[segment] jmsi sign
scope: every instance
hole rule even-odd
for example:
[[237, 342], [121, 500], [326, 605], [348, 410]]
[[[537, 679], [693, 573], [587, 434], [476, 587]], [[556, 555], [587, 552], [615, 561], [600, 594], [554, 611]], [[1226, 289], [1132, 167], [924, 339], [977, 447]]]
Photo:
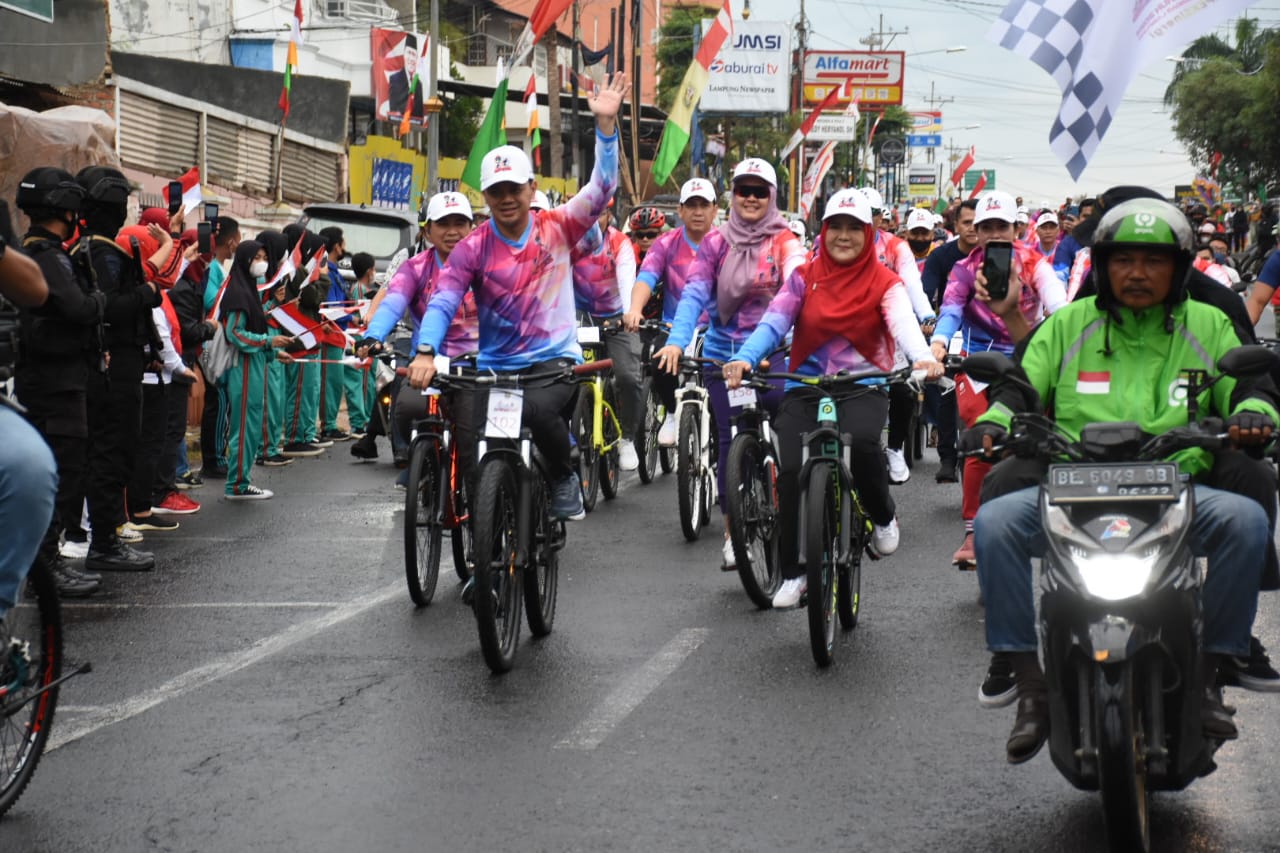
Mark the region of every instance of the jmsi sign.
[[763, 50], [774, 51], [781, 50], [783, 46], [781, 36], [776, 34], [761, 34], [738, 32], [731, 47], [736, 50]]
[[803, 78], [805, 104], [814, 105], [820, 104], [834, 85], [839, 87], [838, 103], [845, 104], [855, 100], [866, 106], [897, 104], [903, 103], [904, 53], [893, 51], [880, 52], [862, 51], [806, 51]]

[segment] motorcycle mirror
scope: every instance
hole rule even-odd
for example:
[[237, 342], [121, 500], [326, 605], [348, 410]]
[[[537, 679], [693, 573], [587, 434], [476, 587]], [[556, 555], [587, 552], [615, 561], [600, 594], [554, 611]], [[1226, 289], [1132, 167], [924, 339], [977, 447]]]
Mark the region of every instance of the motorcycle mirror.
[[961, 368], [963, 372], [971, 376], [978, 381], [989, 384], [995, 382], [1017, 369], [1013, 361], [1005, 354], [995, 351], [984, 351], [967, 356], [962, 363]]
[[1280, 355], [1266, 346], [1251, 345], [1235, 347], [1223, 355], [1217, 363], [1217, 369], [1222, 373], [1233, 378], [1255, 377], [1265, 375], [1280, 367]]

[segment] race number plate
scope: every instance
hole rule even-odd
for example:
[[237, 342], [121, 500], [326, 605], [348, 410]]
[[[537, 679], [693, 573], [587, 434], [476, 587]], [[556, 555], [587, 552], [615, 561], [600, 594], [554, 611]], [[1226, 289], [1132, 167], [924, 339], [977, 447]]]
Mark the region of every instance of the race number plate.
[[757, 400], [757, 395], [755, 389], [747, 386], [741, 386], [735, 389], [728, 390], [727, 394], [730, 406], [736, 408], [756, 404]]
[[1050, 465], [1047, 486], [1049, 503], [1060, 504], [1118, 500], [1167, 502], [1176, 501], [1182, 489], [1176, 464], [1164, 462], [1137, 463]]
[[519, 389], [512, 389], [492, 388], [489, 394], [485, 433], [487, 438], [519, 439], [522, 424], [523, 392]]
[[596, 344], [600, 343], [600, 331], [599, 327], [593, 326], [587, 326], [577, 328], [577, 339], [580, 344]]

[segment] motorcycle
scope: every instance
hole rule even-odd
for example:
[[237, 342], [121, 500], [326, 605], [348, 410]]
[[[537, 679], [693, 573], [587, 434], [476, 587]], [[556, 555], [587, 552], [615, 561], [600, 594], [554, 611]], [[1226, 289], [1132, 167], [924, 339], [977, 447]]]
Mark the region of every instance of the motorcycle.
[[[1149, 439], [1134, 422], [1089, 424], [1073, 442], [1042, 414], [1015, 414], [1003, 450], [1050, 463], [1040, 488], [1039, 508], [1048, 548], [1042, 561], [1039, 633], [1049, 699], [1051, 759], [1066, 779], [1081, 790], [1100, 791], [1108, 838], [1112, 850], [1149, 850], [1149, 791], [1178, 791], [1216, 769], [1213, 757], [1222, 742], [1202, 735], [1201, 713], [1204, 685], [1201, 600], [1204, 561], [1192, 554], [1188, 535], [1195, 510], [1194, 489], [1169, 456], [1187, 448], [1222, 449], [1228, 442], [1221, 419], [1197, 419], [1197, 398], [1223, 377], [1250, 378], [1268, 373], [1280, 359], [1264, 346], [1234, 348], [1219, 360], [1217, 377], [1205, 371], [1188, 371], [1188, 425]], [[962, 369], [982, 383], [1010, 382], [1026, 394], [1031, 412], [1041, 412], [1037, 393], [1007, 356], [993, 351], [966, 357]]]

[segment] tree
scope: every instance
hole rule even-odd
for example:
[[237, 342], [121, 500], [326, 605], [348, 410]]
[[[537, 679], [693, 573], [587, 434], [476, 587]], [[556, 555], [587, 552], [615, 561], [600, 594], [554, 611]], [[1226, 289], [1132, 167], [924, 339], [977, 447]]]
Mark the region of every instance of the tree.
[[[469, 95], [457, 95], [442, 98], [443, 103], [441, 111], [435, 118], [439, 123], [439, 151], [441, 156], [464, 158], [468, 157], [483, 116], [484, 103], [480, 97]], [[450, 66], [450, 78], [457, 80], [464, 79], [454, 66]]]
[[670, 9], [667, 19], [660, 28], [656, 57], [659, 67], [656, 103], [663, 111], [669, 111], [674, 102], [676, 93], [694, 56], [694, 31], [704, 18], [713, 17], [717, 12], [699, 7], [676, 6]]
[[1259, 29], [1257, 19], [1242, 17], [1236, 21], [1233, 46], [1215, 33], [1197, 38], [1185, 49], [1176, 65], [1173, 76], [1164, 96], [1165, 106], [1173, 106], [1178, 84], [1201, 68], [1205, 62], [1216, 59], [1224, 60], [1245, 73], [1254, 74], [1265, 62], [1268, 47], [1280, 37], [1280, 32], [1269, 29]]

